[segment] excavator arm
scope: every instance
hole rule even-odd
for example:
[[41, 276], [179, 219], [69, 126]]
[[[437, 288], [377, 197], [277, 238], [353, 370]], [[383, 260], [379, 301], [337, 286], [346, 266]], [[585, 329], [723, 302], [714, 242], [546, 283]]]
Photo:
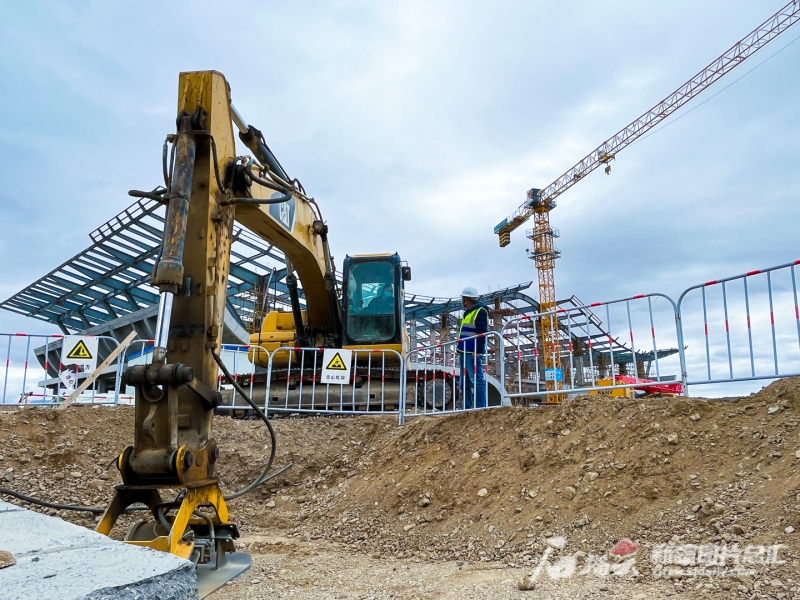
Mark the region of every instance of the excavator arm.
[[[289, 272], [287, 283], [291, 298], [297, 335], [302, 345], [316, 345], [318, 339], [332, 336], [340, 343], [341, 335], [341, 310], [335, 290], [335, 276], [327, 238], [328, 230], [313, 200], [306, 197], [294, 182], [290, 183], [285, 172], [269, 150], [258, 130], [244, 122], [231, 105], [231, 118], [240, 130], [239, 136], [260, 162], [259, 166], [249, 163], [233, 165], [234, 192], [241, 192], [241, 196], [232, 200], [236, 206], [235, 220], [285, 252]], [[303, 287], [306, 303], [306, 320], [301, 319], [293, 270], [297, 272]], [[236, 186], [245, 183], [245, 189]], [[265, 201], [275, 202], [268, 204], [260, 204]]]
[[[220, 452], [212, 433], [212, 416], [222, 397], [215, 391], [221, 362], [220, 353], [234, 219], [286, 253], [290, 292], [295, 270], [302, 284], [306, 302], [306, 317], [303, 321], [295, 281], [293, 301], [298, 341], [316, 343], [341, 334], [341, 310], [334, 285], [333, 266], [327, 242], [327, 228], [313, 202], [296, 182], [291, 183], [255, 128], [247, 126], [231, 105], [229, 86], [222, 74], [212, 71], [181, 73], [179, 81], [177, 131], [166, 138], [173, 143], [172, 160], [164, 160], [165, 187], [148, 193], [133, 191], [132, 195], [156, 198], [167, 205], [162, 247], [152, 275], [152, 284], [161, 291], [153, 363], [127, 368], [122, 381], [136, 389], [134, 445], [124, 450], [117, 462], [123, 480], [96, 530], [108, 535], [119, 517], [131, 504], [142, 503], [149, 507], [155, 521], [133, 527], [125, 538], [129, 543], [146, 546], [223, 567], [239, 531], [228, 520], [228, 510], [214, 470]], [[232, 122], [240, 129], [241, 137], [255, 157], [237, 157]], [[171, 489], [182, 490], [175, 501], [165, 501], [160, 494]], [[196, 518], [201, 506], [212, 506], [214, 514]], [[256, 488], [266, 478], [267, 467], [248, 489]], [[252, 403], [253, 409], [273, 431], [265, 415]]]

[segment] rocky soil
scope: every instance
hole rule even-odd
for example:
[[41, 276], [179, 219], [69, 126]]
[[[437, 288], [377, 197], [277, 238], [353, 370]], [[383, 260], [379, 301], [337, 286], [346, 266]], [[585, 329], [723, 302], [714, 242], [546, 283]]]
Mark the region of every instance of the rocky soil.
[[[231, 513], [243, 532], [242, 542], [256, 557], [256, 569], [305, 569], [314, 553], [325, 557], [319, 568], [335, 567], [342, 556], [388, 576], [372, 593], [345, 576], [344, 596], [310, 595], [306, 597], [446, 597], [447, 580], [457, 587], [467, 572], [502, 571], [481, 597], [501, 597], [494, 587], [514, 596], [549, 597], [593, 597], [643, 589], [644, 597], [795, 598], [800, 592], [800, 382], [784, 378], [750, 397], [721, 399], [656, 398], [640, 400], [592, 396], [545, 408], [502, 408], [445, 417], [414, 418], [400, 428], [392, 417], [291, 418], [274, 421], [279, 437], [277, 467], [293, 461], [294, 467], [256, 492], [230, 503]], [[0, 412], [0, 485], [53, 501], [98, 505], [107, 503], [120, 476], [109, 464], [132, 439], [132, 409], [74, 406], [65, 412], [29, 407]], [[217, 417], [214, 431], [222, 451], [218, 471], [226, 489], [240, 489], [259, 473], [268, 452], [268, 438], [261, 422]], [[388, 567], [413, 570], [408, 576], [441, 582], [415, 591], [394, 583]], [[274, 589], [274, 578], [247, 575], [236, 587], [258, 578], [253, 591]], [[518, 591], [518, 580], [539, 567], [534, 592]], [[92, 515], [46, 511], [89, 527], [95, 523]], [[622, 556], [609, 553], [624, 538], [636, 553]], [[122, 536], [126, 522], [114, 534]]]

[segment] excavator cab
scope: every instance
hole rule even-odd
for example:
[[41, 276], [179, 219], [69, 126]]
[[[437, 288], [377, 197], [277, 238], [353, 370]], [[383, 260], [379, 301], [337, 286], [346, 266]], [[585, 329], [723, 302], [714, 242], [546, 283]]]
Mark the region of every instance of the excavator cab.
[[405, 317], [404, 312], [404, 282], [411, 279], [410, 267], [403, 265], [398, 254], [377, 254], [373, 255], [346, 256], [343, 266], [343, 294], [342, 298], [343, 310], [343, 347], [357, 349], [377, 346], [402, 352]]

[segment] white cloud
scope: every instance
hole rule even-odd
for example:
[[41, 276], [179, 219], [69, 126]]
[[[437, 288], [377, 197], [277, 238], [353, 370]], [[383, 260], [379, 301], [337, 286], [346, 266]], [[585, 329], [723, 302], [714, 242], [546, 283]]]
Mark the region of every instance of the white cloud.
[[[536, 278], [533, 265], [525, 256], [524, 230], [515, 231], [511, 247], [500, 250], [492, 228], [520, 204], [529, 187], [543, 187], [608, 137], [658, 101], [777, 9], [744, 0], [647, 4], [619, 1], [603, 3], [357, 2], [211, 3], [39, 3], [0, 6], [0, 73], [5, 84], [0, 109], [7, 118], [0, 125], [0, 158], [6, 166], [0, 216], [7, 227], [0, 248], [7, 257], [0, 289], [6, 297], [88, 245], [88, 233], [128, 204], [127, 189], [151, 187], [160, 181], [160, 143], [173, 128], [178, 73], [182, 70], [217, 69], [227, 75], [238, 110], [262, 131], [285, 167], [317, 197], [330, 224], [334, 254], [396, 250], [414, 266], [413, 290], [424, 294], [452, 295], [469, 282], [482, 289]], [[617, 156], [610, 178], [596, 172], [562, 196], [550, 220], [562, 232], [556, 278], [559, 298], [575, 294], [589, 302], [657, 290], [675, 295], [693, 283], [797, 258], [798, 125], [795, 118], [799, 83], [792, 77], [800, 50], [798, 42], [699, 109]], [[746, 64], [755, 65], [797, 35], [792, 29]], [[0, 322], [31, 328], [47, 327], [6, 313]]]

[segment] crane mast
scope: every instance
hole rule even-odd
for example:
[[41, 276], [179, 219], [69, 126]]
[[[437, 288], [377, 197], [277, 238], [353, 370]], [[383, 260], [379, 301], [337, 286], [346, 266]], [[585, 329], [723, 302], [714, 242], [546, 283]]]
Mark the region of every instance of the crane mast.
[[[561, 255], [552, 242], [559, 232], [551, 228], [549, 214], [554, 207], [559, 196], [601, 165], [605, 165], [606, 174], [610, 172], [610, 163], [619, 152], [634, 142], [715, 83], [800, 20], [800, 0], [793, 0], [786, 5], [661, 101], [601, 144], [571, 168], [542, 190], [532, 189], [528, 191], [526, 201], [508, 217], [495, 226], [494, 233], [498, 235], [501, 248], [510, 245], [510, 233], [533, 217], [535, 226], [528, 233], [533, 246], [528, 255], [534, 260], [538, 273], [540, 314], [556, 310], [554, 269], [555, 261]], [[540, 318], [540, 333], [545, 370], [560, 368], [559, 332], [557, 314]], [[546, 389], [555, 391], [561, 388], [560, 381], [546, 381]], [[559, 394], [548, 394], [548, 402], [559, 402], [561, 398]]]

